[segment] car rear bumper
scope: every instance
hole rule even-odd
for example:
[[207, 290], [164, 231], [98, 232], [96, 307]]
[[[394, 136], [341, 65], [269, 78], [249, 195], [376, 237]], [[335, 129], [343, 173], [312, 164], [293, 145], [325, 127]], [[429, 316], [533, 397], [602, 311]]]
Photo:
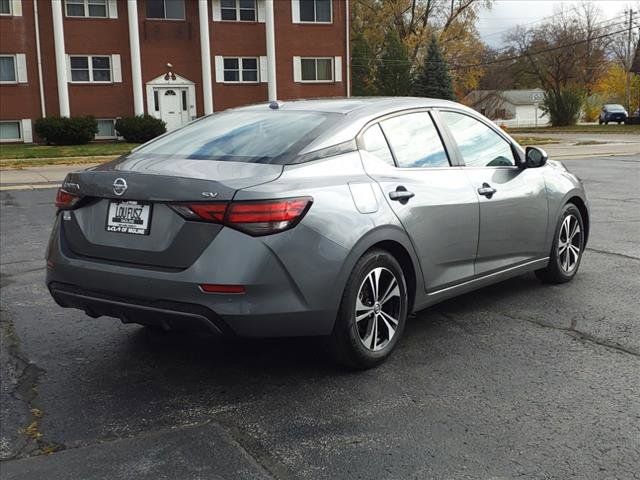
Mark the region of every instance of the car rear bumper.
[[157, 327], [166, 330], [179, 330], [184, 329], [205, 331], [216, 334], [231, 333], [229, 327], [212, 311], [201, 306], [164, 301], [146, 302], [117, 297], [103, 293], [84, 290], [74, 286], [55, 282], [50, 282], [49, 291], [58, 305], [67, 308], [75, 308], [83, 310], [88, 315], [95, 318], [106, 316], [118, 318], [124, 323], [135, 323]]
[[627, 119], [626, 115], [622, 114], [610, 114], [606, 116], [605, 117], [605, 121], [614, 122], [623, 122]]
[[[277, 257], [274, 251], [260, 240], [229, 229], [224, 229], [191, 267], [180, 271], [168, 271], [77, 256], [65, 246], [58, 217], [48, 249], [46, 284], [56, 302], [64, 307], [81, 309], [92, 317], [105, 316], [118, 318], [127, 323], [155, 325], [164, 328], [185, 328], [246, 337], [269, 337], [326, 335], [331, 332], [336, 317], [338, 301], [324, 282], [325, 297], [309, 290], [295, 279], [281, 258]], [[206, 283], [245, 286], [245, 294], [220, 294], [203, 292], [198, 285]]]

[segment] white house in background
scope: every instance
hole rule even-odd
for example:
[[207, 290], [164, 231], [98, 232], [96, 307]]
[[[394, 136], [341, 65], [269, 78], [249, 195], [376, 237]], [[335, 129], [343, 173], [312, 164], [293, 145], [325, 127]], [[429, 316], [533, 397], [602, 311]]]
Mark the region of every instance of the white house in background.
[[518, 127], [543, 126], [548, 124], [550, 120], [548, 116], [543, 113], [540, 107], [544, 97], [544, 91], [540, 89], [528, 89], [526, 90], [474, 90], [466, 96], [463, 102], [500, 125], [505, 125], [509, 127]]

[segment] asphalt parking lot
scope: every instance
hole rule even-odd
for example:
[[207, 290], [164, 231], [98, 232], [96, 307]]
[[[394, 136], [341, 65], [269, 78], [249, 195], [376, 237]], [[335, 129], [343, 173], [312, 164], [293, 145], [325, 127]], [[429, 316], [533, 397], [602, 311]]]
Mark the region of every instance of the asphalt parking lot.
[[291, 479], [476, 479], [555, 478], [640, 479], [640, 158], [632, 156], [573, 160], [563, 162], [585, 180], [592, 208], [592, 235], [577, 278], [570, 284], [548, 287], [529, 274], [455, 299], [418, 313], [409, 323], [404, 339], [390, 361], [375, 370], [355, 374], [330, 365], [314, 340], [226, 341], [189, 334], [158, 334], [111, 319], [90, 319], [80, 312], [57, 307], [44, 287], [44, 251], [52, 220], [54, 189], [1, 192], [1, 323], [0, 472], [3, 479], [86, 479], [109, 478], [225, 479], [266, 478]]

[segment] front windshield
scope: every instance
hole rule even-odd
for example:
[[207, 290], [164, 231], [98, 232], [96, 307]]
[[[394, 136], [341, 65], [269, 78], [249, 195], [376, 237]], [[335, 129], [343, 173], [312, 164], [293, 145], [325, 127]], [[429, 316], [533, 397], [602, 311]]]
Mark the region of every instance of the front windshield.
[[265, 110], [267, 111], [245, 110], [215, 114], [194, 122], [178, 130], [139, 148], [131, 156], [194, 159], [262, 163], [286, 163], [320, 134], [339, 115], [330, 113], [314, 112]]
[[620, 112], [624, 111], [624, 107], [622, 105], [616, 104], [609, 104], [611, 105], [606, 105], [607, 110], [614, 112]]

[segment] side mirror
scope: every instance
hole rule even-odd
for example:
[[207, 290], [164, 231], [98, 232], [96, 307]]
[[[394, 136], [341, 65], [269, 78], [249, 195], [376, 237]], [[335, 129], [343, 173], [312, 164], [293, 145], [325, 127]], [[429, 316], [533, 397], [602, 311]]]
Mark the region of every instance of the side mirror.
[[525, 152], [525, 168], [536, 168], [544, 166], [548, 160], [548, 156], [546, 152], [542, 149], [535, 147], [527, 146]]

